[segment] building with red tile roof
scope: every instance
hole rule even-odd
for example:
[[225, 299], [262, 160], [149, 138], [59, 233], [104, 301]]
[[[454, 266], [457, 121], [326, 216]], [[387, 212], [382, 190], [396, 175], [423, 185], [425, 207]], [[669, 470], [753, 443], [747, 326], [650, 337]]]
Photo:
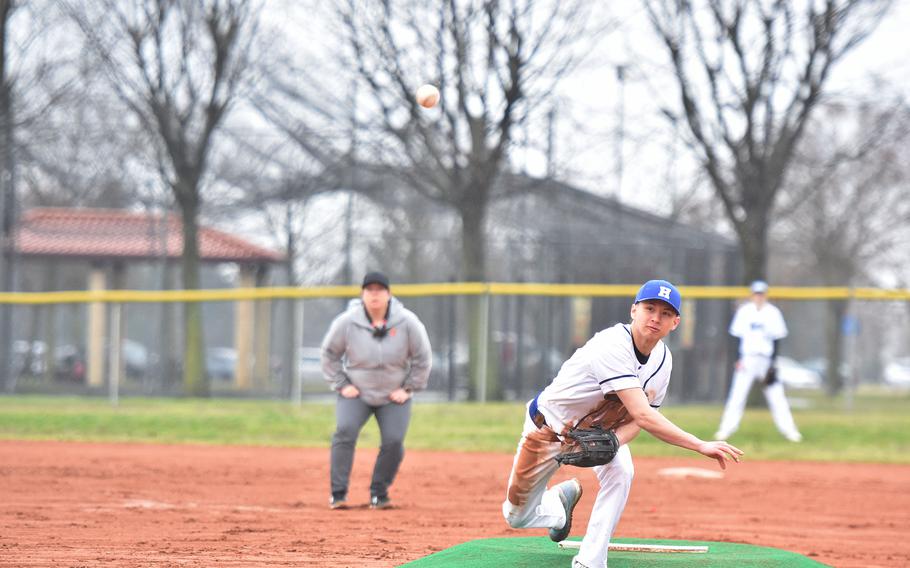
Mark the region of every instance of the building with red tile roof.
[[[21, 215], [14, 229], [13, 251], [22, 260], [42, 262], [74, 261], [88, 265], [90, 271], [85, 285], [88, 290], [104, 290], [110, 284], [121, 286], [129, 265], [142, 262], [180, 259], [183, 251], [183, 229], [181, 216], [111, 209], [75, 208], [35, 208], [26, 211]], [[254, 244], [227, 232], [200, 225], [198, 229], [199, 258], [202, 263], [236, 263], [240, 266], [239, 287], [255, 287], [269, 265], [285, 262], [285, 255]], [[236, 301], [235, 344], [238, 354], [235, 376], [237, 387], [250, 388], [253, 375], [267, 375], [268, 337], [254, 337], [253, 329], [268, 329], [269, 310], [266, 302]], [[106, 345], [109, 304], [94, 303], [89, 306], [86, 339], [88, 356], [85, 382], [91, 387], [99, 388], [105, 383], [104, 375], [110, 357]], [[262, 362], [253, 368], [253, 360]], [[258, 352], [258, 360], [253, 354], [253, 348]], [[116, 344], [123, 344], [121, 335]]]
[[[163, 215], [122, 210], [78, 208], [34, 208], [23, 213], [15, 229], [15, 250], [18, 255], [28, 257], [62, 257], [92, 260], [109, 259], [131, 260], [168, 258], [179, 259], [183, 249], [182, 219], [176, 214]], [[229, 262], [257, 264], [284, 262], [284, 255], [249, 242], [239, 237], [210, 227], [200, 226], [198, 233], [200, 260], [204, 262]]]

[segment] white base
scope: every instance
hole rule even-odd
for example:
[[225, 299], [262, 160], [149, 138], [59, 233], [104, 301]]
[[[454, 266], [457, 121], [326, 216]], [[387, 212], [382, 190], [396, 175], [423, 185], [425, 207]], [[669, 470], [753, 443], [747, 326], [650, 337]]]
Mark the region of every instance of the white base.
[[693, 478], [710, 479], [722, 479], [724, 476], [724, 472], [697, 467], [673, 467], [671, 468], [663, 468], [658, 471], [658, 475], [674, 478], [685, 478], [689, 477]]

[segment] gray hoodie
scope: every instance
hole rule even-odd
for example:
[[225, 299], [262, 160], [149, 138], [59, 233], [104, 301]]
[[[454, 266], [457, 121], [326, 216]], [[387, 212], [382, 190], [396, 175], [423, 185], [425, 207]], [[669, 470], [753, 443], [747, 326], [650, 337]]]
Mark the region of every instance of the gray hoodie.
[[349, 383], [360, 389], [360, 399], [372, 406], [380, 406], [390, 402], [389, 393], [400, 387], [414, 392], [426, 388], [431, 368], [431, 348], [425, 327], [415, 314], [405, 308], [400, 301], [392, 296], [386, 336], [379, 339], [373, 336], [373, 328], [359, 299], [351, 302], [347, 310], [333, 321], [322, 343], [322, 367], [325, 379], [338, 392]]

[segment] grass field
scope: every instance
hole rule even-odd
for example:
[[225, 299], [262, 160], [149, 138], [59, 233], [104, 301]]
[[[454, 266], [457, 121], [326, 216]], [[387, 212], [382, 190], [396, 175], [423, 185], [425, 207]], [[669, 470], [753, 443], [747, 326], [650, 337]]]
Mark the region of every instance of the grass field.
[[[333, 404], [305, 404], [298, 408], [282, 401], [219, 399], [160, 399], [124, 398], [113, 408], [106, 399], [38, 396], [0, 396], [0, 438], [167, 443], [186, 443], [328, 447], [334, 425]], [[852, 411], [845, 411], [842, 398], [830, 399], [818, 393], [796, 393], [792, 397], [806, 407], [793, 412], [806, 441], [800, 444], [787, 443], [776, 433], [766, 408], [748, 410], [739, 432], [730, 440], [752, 459], [803, 460], [910, 463], [910, 394], [871, 390], [856, 394]], [[452, 404], [420, 402], [418, 398], [407, 440], [408, 449], [420, 450], [513, 452], [525, 411], [522, 403]], [[721, 406], [686, 405], [665, 407], [664, 413], [677, 424], [703, 438], [711, 437], [719, 421]], [[632, 445], [637, 456], [683, 456], [691, 453], [663, 444], [644, 432]], [[377, 446], [379, 433], [372, 419], [361, 434], [360, 447]]]

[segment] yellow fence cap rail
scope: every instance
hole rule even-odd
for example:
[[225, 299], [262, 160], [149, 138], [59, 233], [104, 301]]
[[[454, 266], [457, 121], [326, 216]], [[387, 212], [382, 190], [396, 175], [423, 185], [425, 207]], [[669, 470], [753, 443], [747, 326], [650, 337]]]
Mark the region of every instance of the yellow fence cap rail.
[[[329, 298], [352, 298], [360, 295], [360, 287], [355, 285], [341, 286], [238, 288], [224, 289], [151, 291], [147, 290], [119, 290], [0, 293], [0, 303], [27, 305], [106, 302], [111, 303], [206, 302], [259, 300]], [[625, 297], [631, 301], [640, 285], [512, 283], [457, 282], [453, 283], [402, 284], [392, 286], [393, 294], [400, 297], [507, 295], [570, 297]], [[910, 300], [910, 289], [889, 289], [830, 287], [771, 287], [769, 295], [774, 300], [845, 300], [849, 299], [905, 301]], [[683, 299], [708, 300], [746, 298], [751, 294], [747, 286], [679, 286]]]

